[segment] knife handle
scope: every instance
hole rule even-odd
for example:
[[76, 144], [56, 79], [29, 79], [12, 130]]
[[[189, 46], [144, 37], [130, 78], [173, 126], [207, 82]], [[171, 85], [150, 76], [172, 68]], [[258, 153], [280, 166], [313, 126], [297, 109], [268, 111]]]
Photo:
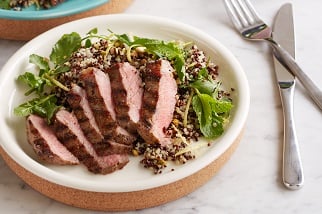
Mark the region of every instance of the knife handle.
[[280, 91], [282, 102], [284, 118], [284, 132], [283, 155], [283, 182], [286, 187], [290, 189], [294, 190], [298, 189], [302, 187], [304, 183], [304, 177], [301, 159], [300, 156], [298, 143], [295, 129], [295, 125], [293, 117], [293, 102], [295, 81], [292, 83], [294, 84], [289, 87], [284, 88], [280, 86]]
[[267, 40], [271, 45], [273, 49], [273, 53], [277, 60], [290, 72], [299, 79], [302, 84], [306, 89], [308, 93], [312, 99], [321, 110], [322, 110], [322, 92], [313, 81], [309, 78], [295, 61], [293, 57], [275, 41], [274, 40], [269, 38]]

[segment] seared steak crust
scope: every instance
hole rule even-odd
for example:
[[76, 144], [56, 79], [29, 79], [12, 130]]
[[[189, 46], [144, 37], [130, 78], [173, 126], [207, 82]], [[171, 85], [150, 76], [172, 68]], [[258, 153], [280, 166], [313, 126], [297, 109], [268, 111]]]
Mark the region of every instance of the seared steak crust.
[[56, 137], [52, 129], [47, 124], [44, 118], [34, 115], [28, 116], [26, 121], [27, 125], [27, 138], [29, 143], [39, 158], [45, 162], [52, 164], [66, 165], [70, 165], [79, 164], [78, 159], [63, 146]]
[[[135, 137], [131, 136], [127, 131], [118, 126], [116, 119], [116, 114], [114, 109], [114, 105], [112, 99], [112, 93], [111, 88], [110, 81], [109, 77], [105, 73], [98, 69], [94, 68], [89, 68], [82, 71], [81, 78], [84, 83], [84, 87], [88, 98], [89, 104], [93, 112], [95, 119], [102, 134], [106, 140], [113, 140], [118, 143], [125, 144], [131, 144], [135, 139]], [[124, 142], [124, 140], [128, 140], [128, 142]]]
[[96, 143], [100, 143], [102, 142], [104, 138], [100, 131], [96, 122], [92, 111], [90, 107], [86, 93], [81, 87], [75, 84], [72, 84], [72, 88], [71, 89], [67, 95], [67, 100], [70, 105], [71, 106], [83, 132], [89, 141], [94, 144]]
[[115, 113], [111, 97], [111, 91], [109, 78], [100, 70], [95, 68], [89, 68], [82, 71], [81, 78], [85, 85], [85, 89], [88, 97], [89, 104], [93, 112], [96, 121], [101, 132], [105, 138], [110, 138], [113, 134], [113, 133], [117, 126], [117, 124], [115, 121]]
[[166, 145], [170, 143], [170, 139], [165, 135], [165, 131], [171, 123], [173, 117], [173, 113], [175, 108], [176, 100], [175, 96], [177, 92], [177, 85], [172, 73], [173, 69], [168, 61], [164, 60], [157, 60], [157, 61], [147, 64], [147, 68], [145, 73], [143, 75], [143, 79], [145, 83], [144, 87], [142, 108], [140, 114], [140, 120], [138, 124], [138, 132], [143, 139], [148, 143], [159, 143], [162, 145]]
[[87, 140], [80, 127], [75, 116], [71, 113], [65, 110], [61, 110], [56, 113], [54, 124], [57, 136], [70, 152], [74, 154], [88, 169], [90, 171], [94, 173], [106, 174], [122, 168], [129, 162], [127, 154], [121, 155], [116, 154], [105, 156], [98, 156], [93, 147], [91, 143]]
[[117, 123], [131, 133], [136, 133], [136, 125], [139, 120], [140, 116], [140, 112], [142, 101], [143, 92], [142, 81], [139, 73], [136, 68], [132, 66], [127, 62], [123, 63], [117, 63], [109, 69], [107, 72], [111, 80], [112, 96], [115, 107]]
[[99, 156], [104, 156], [114, 154], [128, 154], [131, 152], [132, 146], [123, 144], [116, 143], [116, 142], [109, 141], [106, 143], [101, 143], [93, 144], [93, 146], [96, 152]]

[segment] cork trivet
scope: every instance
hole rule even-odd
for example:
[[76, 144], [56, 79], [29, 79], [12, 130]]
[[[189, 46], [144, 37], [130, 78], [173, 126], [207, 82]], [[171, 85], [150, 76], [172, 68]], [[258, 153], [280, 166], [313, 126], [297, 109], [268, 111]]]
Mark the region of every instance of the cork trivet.
[[68, 22], [82, 18], [98, 15], [118, 13], [122, 12], [131, 4], [132, 0], [111, 0], [107, 3], [93, 9], [80, 13], [68, 16], [56, 18], [41, 20], [22, 20], [4, 19], [0, 19], [0, 39], [5, 39], [26, 41], [31, 39], [44, 32], [54, 27], [62, 24]]
[[227, 161], [235, 150], [240, 140], [242, 132], [230, 147], [220, 156], [209, 165], [195, 173], [187, 177], [175, 182], [162, 186], [150, 189], [130, 192], [119, 192], [113, 193], [84, 191], [59, 185], [48, 181], [33, 174], [22, 167], [9, 157], [0, 146], [0, 154], [11, 169], [28, 184], [36, 190], [45, 195], [60, 202], [73, 206], [91, 210], [108, 211], [125, 211], [142, 209], [157, 206], [177, 199], [190, 193], [207, 182]]

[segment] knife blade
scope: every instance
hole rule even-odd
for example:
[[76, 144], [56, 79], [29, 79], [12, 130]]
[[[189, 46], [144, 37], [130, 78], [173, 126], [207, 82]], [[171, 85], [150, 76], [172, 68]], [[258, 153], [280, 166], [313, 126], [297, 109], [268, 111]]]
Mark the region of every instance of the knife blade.
[[[284, 126], [283, 153], [283, 173], [282, 171], [283, 182], [286, 187], [290, 189], [298, 189], [302, 187], [304, 183], [304, 177], [302, 164], [300, 156], [298, 140], [296, 134], [295, 125], [293, 117], [293, 102], [295, 82], [295, 77], [279, 63], [275, 56], [275, 53], [273, 52], [274, 67], [278, 84], [283, 108]], [[293, 12], [291, 3], [287, 3], [281, 7], [276, 16], [272, 35], [275, 41], [276, 41], [295, 58], [295, 42], [294, 33]]]

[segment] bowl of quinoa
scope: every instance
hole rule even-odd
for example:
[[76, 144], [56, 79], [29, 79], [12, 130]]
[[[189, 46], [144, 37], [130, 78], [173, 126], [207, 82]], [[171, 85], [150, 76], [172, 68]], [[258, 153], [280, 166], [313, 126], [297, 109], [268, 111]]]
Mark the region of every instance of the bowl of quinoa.
[[122, 12], [131, 4], [132, 0], [124, 0], [120, 1], [114, 0], [97, 0], [93, 1], [83, 0], [2, 0], [0, 3], [0, 38], [5, 39], [27, 41], [52, 28], [61, 24], [86, 17], [98, 15], [119, 13]]
[[[98, 210], [134, 210], [159, 205], [174, 200], [191, 192], [209, 180], [224, 164], [233, 153], [242, 135], [242, 131], [246, 122], [249, 106], [249, 92], [248, 83], [242, 68], [231, 52], [218, 41], [212, 37], [197, 29], [181, 23], [162, 18], [137, 15], [108, 15], [88, 18], [61, 25], [33, 39], [18, 51], [2, 69], [0, 86], [3, 92], [3, 99], [9, 104], [1, 107], [2, 120], [1, 153], [8, 164], [20, 177], [37, 190], [48, 196], [65, 203], [80, 207]], [[70, 68], [70, 73], [59, 75], [58, 80], [68, 87], [72, 83], [77, 82], [77, 71], [87, 67], [96, 67], [103, 70], [116, 62], [129, 62], [139, 70], [144, 68], [147, 62], [155, 57], [147, 52], [141, 46], [133, 48], [129, 60], [128, 47], [122, 43], [115, 43], [109, 47], [110, 41], [118, 41], [120, 35], [126, 34], [168, 42], [184, 43], [185, 47], [185, 79], [178, 83], [178, 91], [176, 97], [176, 104], [172, 123], [165, 132], [173, 139], [174, 143], [164, 148], [147, 144], [139, 140], [134, 144], [130, 161], [123, 169], [108, 175], [96, 175], [89, 173], [83, 166], [57, 166], [43, 163], [38, 161], [36, 156], [26, 141], [24, 119], [13, 114], [13, 109], [29, 99], [24, 96], [26, 88], [16, 81], [17, 77], [27, 71], [35, 70], [35, 65], [29, 62], [29, 56], [34, 53], [43, 56], [49, 56], [53, 46], [64, 33], [69, 34], [76, 31], [83, 39], [89, 35], [94, 38], [90, 45], [85, 44], [77, 49], [66, 63]], [[223, 123], [223, 132], [212, 138], [204, 138], [204, 132], [198, 122], [198, 114], [191, 108], [186, 108], [191, 105], [193, 95], [190, 88], [183, 87], [184, 82], [198, 78], [202, 72], [200, 68], [207, 68], [207, 78], [211, 78], [219, 86], [215, 89], [217, 98], [229, 101], [232, 105], [228, 115]], [[64, 103], [64, 91], [56, 87], [54, 91], [63, 106]], [[96, 204], [89, 205], [84, 201], [88, 197], [97, 200]], [[65, 194], [75, 194], [80, 198], [76, 201]], [[55, 194], [54, 188], [59, 188], [64, 194]], [[123, 203], [123, 199], [132, 200], [134, 203]], [[49, 187], [44, 189], [38, 184], [45, 184]], [[112, 207], [115, 202], [119, 202], [119, 207]], [[102, 39], [101, 35], [108, 36]]]

